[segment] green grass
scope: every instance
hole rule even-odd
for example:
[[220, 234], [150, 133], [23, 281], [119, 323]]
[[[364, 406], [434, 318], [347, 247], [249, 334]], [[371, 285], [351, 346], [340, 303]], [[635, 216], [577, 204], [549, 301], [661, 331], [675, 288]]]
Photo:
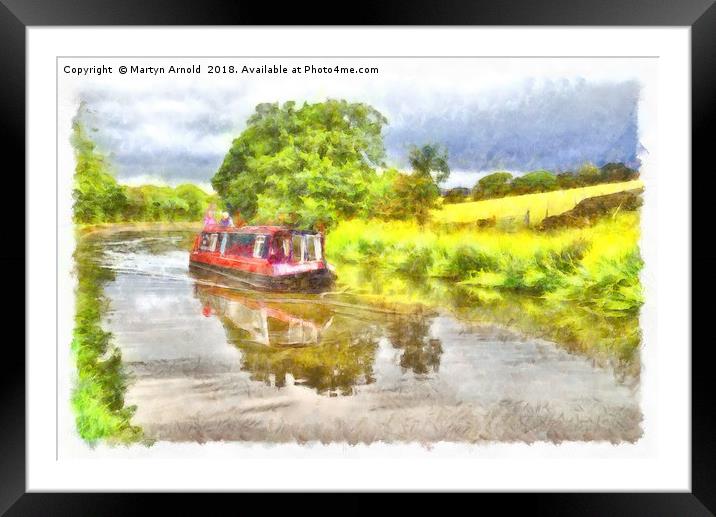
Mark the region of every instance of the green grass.
[[638, 310], [643, 302], [638, 275], [642, 265], [638, 247], [639, 231], [639, 215], [635, 212], [624, 212], [604, 219], [594, 226], [586, 228], [574, 228], [548, 233], [535, 232], [526, 228], [516, 232], [504, 232], [495, 228], [480, 230], [463, 230], [444, 232], [410, 223], [354, 220], [340, 224], [327, 238], [327, 256], [338, 263], [373, 265], [379, 268], [415, 278], [428, 277], [448, 279], [465, 286], [518, 291], [564, 300], [577, 300], [605, 312], [623, 313]]
[[143, 440], [142, 428], [130, 424], [135, 407], [125, 407], [124, 400], [127, 380], [121, 366], [121, 353], [112, 343], [112, 335], [101, 328], [101, 322], [107, 303], [103, 293], [103, 285], [113, 279], [113, 273], [97, 265], [93, 260], [95, 254], [91, 240], [80, 238], [74, 255], [77, 280], [75, 325], [71, 347], [76, 362], [76, 379], [71, 401], [75, 414], [77, 430], [81, 438], [92, 445], [102, 441], [111, 444], [127, 444]]

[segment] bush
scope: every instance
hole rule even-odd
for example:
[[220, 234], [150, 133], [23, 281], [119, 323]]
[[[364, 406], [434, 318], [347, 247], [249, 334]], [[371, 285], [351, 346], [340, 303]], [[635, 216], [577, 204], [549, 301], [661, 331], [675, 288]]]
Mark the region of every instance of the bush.
[[420, 225], [424, 225], [429, 219], [431, 209], [435, 208], [439, 197], [439, 189], [430, 177], [414, 174], [408, 175], [404, 174], [400, 174], [396, 179], [394, 186], [396, 204], [392, 212], [392, 218], [399, 219], [415, 219]]
[[433, 258], [431, 250], [426, 247], [415, 247], [409, 246], [403, 250], [403, 255], [397, 259], [396, 271], [410, 277], [423, 277], [427, 275], [428, 270], [433, 263]]
[[536, 257], [538, 264], [544, 269], [554, 269], [564, 274], [573, 272], [578, 266], [590, 246], [589, 242], [582, 238], [579, 238], [566, 246], [558, 250], [550, 250], [545, 253], [539, 253]]
[[498, 172], [487, 175], [479, 180], [473, 189], [472, 195], [474, 200], [503, 197], [510, 194], [512, 187], [511, 183], [513, 179], [512, 174], [505, 172]]
[[386, 247], [385, 243], [379, 240], [373, 240], [373, 241], [362, 238], [360, 238], [357, 243], [357, 251], [362, 255], [370, 259], [373, 258], [382, 256], [386, 252]]
[[469, 200], [470, 190], [462, 187], [457, 187], [448, 190], [446, 194], [443, 197], [443, 202], [446, 204], [450, 204], [461, 203]]
[[528, 173], [522, 176], [515, 178], [512, 182], [512, 192], [518, 194], [522, 194], [542, 192], [557, 190], [559, 187], [556, 176], [549, 171], [541, 170]]
[[498, 262], [496, 258], [481, 250], [473, 246], [460, 246], [453, 251], [448, 253], [448, 258], [446, 264], [440, 273], [440, 276], [456, 279], [464, 279], [476, 272], [495, 270], [498, 266]]
[[611, 258], [603, 258], [588, 266], [581, 267], [578, 274], [566, 278], [562, 287], [549, 294], [551, 298], [562, 299], [579, 300], [597, 309], [603, 314], [613, 317], [622, 317], [635, 314], [643, 303], [643, 296], [638, 274], [644, 265], [638, 249], [632, 249], [623, 255]]

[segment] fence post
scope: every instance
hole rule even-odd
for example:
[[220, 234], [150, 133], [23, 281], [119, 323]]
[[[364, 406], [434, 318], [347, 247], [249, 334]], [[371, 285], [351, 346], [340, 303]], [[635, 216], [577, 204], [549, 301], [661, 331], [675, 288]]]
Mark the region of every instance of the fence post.
[[526, 212], [524, 220], [525, 222], [525, 224], [528, 228], [530, 225], [530, 213], [529, 208]]

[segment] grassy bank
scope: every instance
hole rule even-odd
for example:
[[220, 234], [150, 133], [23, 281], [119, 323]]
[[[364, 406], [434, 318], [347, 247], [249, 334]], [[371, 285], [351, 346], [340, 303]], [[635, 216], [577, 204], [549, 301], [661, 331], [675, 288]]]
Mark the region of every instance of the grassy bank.
[[431, 230], [412, 223], [356, 220], [340, 224], [331, 234], [327, 242], [329, 257], [342, 263], [365, 264], [414, 278], [429, 277], [448, 279], [473, 288], [521, 291], [553, 299], [578, 301], [603, 312], [619, 314], [638, 310], [643, 301], [638, 276], [642, 263], [638, 250], [639, 216], [636, 211], [605, 218], [592, 227], [567, 229], [548, 233], [540, 233], [525, 229], [509, 233], [494, 228], [479, 230], [460, 230], [448, 233]]
[[538, 232], [525, 228], [511, 233], [495, 228], [458, 230], [449, 232], [405, 222], [355, 221], [341, 223], [327, 238], [327, 256], [338, 265], [340, 281], [349, 288], [382, 302], [414, 302], [453, 308], [470, 318], [512, 326], [559, 341], [571, 348], [622, 366], [629, 373], [638, 374], [638, 366], [634, 360], [640, 341], [638, 316], [643, 300], [639, 278], [642, 262], [639, 252], [639, 212], [633, 211], [605, 217], [592, 227], [570, 228], [549, 232]]
[[101, 441], [117, 444], [126, 444], [142, 440], [141, 428], [132, 425], [130, 421], [134, 411], [134, 407], [124, 407], [124, 396], [127, 380], [122, 370], [120, 351], [112, 344], [112, 335], [101, 328], [101, 320], [107, 304], [102, 287], [113, 279], [113, 272], [99, 266], [96, 262], [95, 244], [89, 238], [79, 238], [74, 256], [77, 281], [75, 323], [71, 347], [76, 364], [76, 380], [71, 400], [76, 420], [76, 427], [81, 438], [91, 444]]
[[548, 215], [557, 215], [573, 208], [578, 203], [586, 198], [641, 188], [644, 183], [640, 180], [626, 182], [601, 184], [587, 187], [508, 197], [456, 204], [446, 204], [439, 210], [434, 210], [432, 214], [434, 222], [443, 223], [464, 223], [493, 218], [499, 219], [508, 217], [523, 218], [529, 209], [531, 223], [538, 223]]

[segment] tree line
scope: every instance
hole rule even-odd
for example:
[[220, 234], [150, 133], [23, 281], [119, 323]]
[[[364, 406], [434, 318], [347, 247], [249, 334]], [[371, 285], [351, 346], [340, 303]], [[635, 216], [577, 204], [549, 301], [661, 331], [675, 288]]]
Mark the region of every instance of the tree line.
[[[74, 121], [72, 139], [77, 161], [74, 193], [74, 219], [79, 223], [130, 221], [167, 221], [200, 220], [209, 204], [215, 202], [236, 220], [256, 224], [278, 224], [308, 228], [329, 228], [341, 220], [354, 218], [409, 219], [424, 224], [441, 199], [440, 184], [449, 178], [448, 152], [443, 146], [432, 143], [407, 148], [410, 171], [401, 171], [386, 166], [383, 129], [389, 121], [378, 110], [366, 104], [329, 99], [323, 102], [298, 104], [294, 102], [258, 104], [247, 122], [246, 127], [232, 143], [211, 182], [216, 195], [210, 195], [193, 185], [181, 185], [175, 188], [146, 185], [137, 187], [120, 186], [111, 174], [105, 157], [97, 150], [77, 116]], [[577, 171], [557, 174], [542, 170], [515, 177], [506, 172], [496, 172], [481, 179], [471, 191], [452, 189], [445, 198], [445, 202], [481, 199], [577, 187], [608, 181], [625, 181], [638, 176], [637, 172], [620, 163], [601, 166], [586, 165]]]
[[85, 224], [132, 221], [195, 221], [200, 219], [213, 197], [195, 185], [185, 184], [176, 187], [148, 185], [136, 186], [120, 185], [111, 173], [106, 157], [99, 152], [77, 116], [73, 122], [71, 142], [75, 151], [76, 164], [73, 193], [73, 216], [76, 223]]
[[480, 200], [498, 198], [509, 196], [569, 189], [605, 183], [620, 182], [633, 180], [639, 178], [639, 172], [620, 163], [607, 163], [602, 168], [588, 162], [575, 171], [568, 171], [557, 173], [545, 170], [541, 170], [530, 172], [521, 176], [515, 176], [507, 172], [496, 172], [488, 175], [479, 180], [471, 190], [460, 188], [451, 189], [445, 193], [444, 199], [445, 203], [457, 203], [472, 200]]

